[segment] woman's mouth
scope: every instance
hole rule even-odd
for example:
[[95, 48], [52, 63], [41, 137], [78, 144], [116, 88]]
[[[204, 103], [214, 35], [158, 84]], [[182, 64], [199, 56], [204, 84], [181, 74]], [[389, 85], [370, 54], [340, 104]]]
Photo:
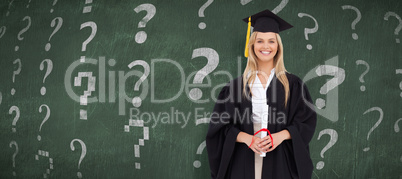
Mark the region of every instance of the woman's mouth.
[[272, 52], [269, 51], [259, 51], [264, 55], [268, 55]]

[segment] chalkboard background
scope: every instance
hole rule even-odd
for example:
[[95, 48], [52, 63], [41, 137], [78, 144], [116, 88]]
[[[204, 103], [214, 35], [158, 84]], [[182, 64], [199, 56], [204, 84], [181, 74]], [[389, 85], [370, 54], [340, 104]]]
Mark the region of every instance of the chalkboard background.
[[[241, 74], [246, 63], [243, 53], [247, 25], [240, 19], [269, 8], [296, 27], [281, 33], [285, 51], [285, 65], [288, 71], [297, 75], [306, 82], [319, 113], [317, 128], [310, 145], [314, 167], [313, 178], [402, 178], [402, 156], [401, 110], [402, 98], [402, 50], [400, 41], [402, 2], [397, 0], [383, 1], [347, 0], [313, 0], [304, 2], [295, 0], [169, 1], [148, 0], [144, 1], [121, 1], [91, 0], [69, 1], [6, 0], [0, 3], [0, 80], [0, 159], [1, 163], [0, 178], [209, 178], [209, 169], [204, 141], [208, 124], [208, 118], [220, 89], [225, 83]], [[85, 90], [88, 101], [85, 105]]]

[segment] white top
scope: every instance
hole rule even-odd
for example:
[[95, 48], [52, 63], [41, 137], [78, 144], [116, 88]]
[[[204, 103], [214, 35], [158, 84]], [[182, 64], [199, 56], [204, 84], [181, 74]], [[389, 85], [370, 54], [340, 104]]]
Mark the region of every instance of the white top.
[[[264, 87], [258, 77], [258, 70], [256, 76], [256, 77], [252, 86], [250, 84], [250, 88], [252, 93], [252, 119], [253, 123], [261, 123], [261, 128], [268, 128], [268, 114], [269, 116], [268, 109], [269, 107], [267, 103], [267, 90], [272, 80], [275, 73], [275, 68], [273, 68], [267, 81], [265, 88]], [[259, 133], [261, 133], [261, 138], [267, 136], [267, 132], [263, 131]], [[264, 153], [260, 156], [265, 157], [265, 153]]]

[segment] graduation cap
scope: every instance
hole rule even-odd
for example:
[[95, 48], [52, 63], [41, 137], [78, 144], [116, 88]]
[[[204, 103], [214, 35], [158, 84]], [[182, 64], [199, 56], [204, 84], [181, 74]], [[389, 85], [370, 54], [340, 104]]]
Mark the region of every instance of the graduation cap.
[[254, 31], [263, 32], [271, 32], [278, 33], [293, 27], [293, 26], [275, 14], [268, 10], [265, 10], [260, 12], [249, 17], [243, 19], [247, 24], [248, 22], [247, 37], [245, 51], [245, 57], [248, 57], [248, 51], [247, 44], [249, 43], [250, 31], [251, 26], [255, 27], [254, 28]]

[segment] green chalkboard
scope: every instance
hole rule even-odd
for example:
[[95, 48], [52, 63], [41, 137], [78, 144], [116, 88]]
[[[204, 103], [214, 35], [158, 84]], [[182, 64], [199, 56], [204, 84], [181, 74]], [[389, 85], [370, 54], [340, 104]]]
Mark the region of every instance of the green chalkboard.
[[306, 82], [319, 115], [316, 131], [310, 145], [314, 169], [313, 178], [402, 178], [402, 156], [402, 123], [402, 57], [401, 30], [402, 2], [397, 0], [381, 1], [347, 0], [327, 1], [312, 0], [308, 1], [284, 0], [162, 1], [156, 0], [118, 1], [95, 0], [63, 1], [8, 0], [0, 2], [0, 161], [1, 165], [0, 178], [206, 178], [210, 177], [204, 138], [208, 127], [208, 119], [219, 91], [228, 81], [241, 75], [246, 65], [246, 59], [243, 55], [246, 32], [246, 24], [240, 20], [263, 9], [270, 9], [292, 24], [294, 28], [281, 33], [285, 51], [285, 65], [288, 71], [298, 76]]

